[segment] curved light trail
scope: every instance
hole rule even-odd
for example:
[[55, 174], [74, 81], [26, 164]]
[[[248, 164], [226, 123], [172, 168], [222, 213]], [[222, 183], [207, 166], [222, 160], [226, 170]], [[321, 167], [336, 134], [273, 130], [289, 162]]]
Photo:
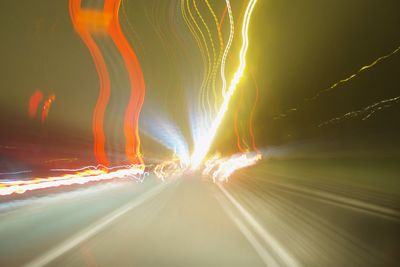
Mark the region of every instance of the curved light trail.
[[140, 111], [144, 101], [145, 87], [143, 74], [137, 57], [123, 33], [119, 20], [119, 9], [121, 4], [121, 0], [104, 0], [103, 10], [87, 9], [81, 9], [81, 0], [70, 0], [70, 16], [75, 29], [88, 48], [92, 56], [100, 81], [100, 93], [95, 108], [93, 117], [94, 153], [98, 163], [108, 167], [108, 161], [105, 149], [104, 118], [106, 109], [110, 96], [110, 79], [104, 58], [98, 46], [91, 35], [96, 34], [109, 35], [118, 49], [124, 61], [129, 76], [131, 93], [126, 111], [124, 120], [125, 152], [128, 159], [131, 164], [139, 164], [143, 163], [140, 150], [140, 140], [138, 127]]
[[110, 35], [122, 56], [129, 76], [131, 93], [129, 100], [128, 106], [125, 113], [124, 126], [124, 131], [126, 143], [125, 146], [125, 152], [128, 159], [131, 164], [142, 164], [143, 162], [140, 149], [139, 120], [140, 112], [144, 101], [145, 91], [145, 84], [143, 75], [139, 61], [134, 51], [125, 37], [121, 28], [119, 20], [119, 11], [121, 0], [105, 0], [105, 10], [107, 10], [113, 14], [109, 30]]
[[109, 75], [104, 58], [98, 46], [92, 37], [92, 33], [100, 33], [105, 34], [110, 23], [111, 19], [111, 14], [99, 11], [91, 10], [85, 10], [81, 9], [81, 0], [70, 0], [69, 7], [70, 17], [76, 32], [78, 33], [90, 52], [99, 78], [99, 95], [93, 114], [92, 126], [94, 147], [94, 154], [98, 163], [103, 165], [108, 166], [108, 160], [106, 155], [105, 146], [104, 121], [104, 117], [106, 109], [110, 96], [110, 80]]
[[206, 156], [209, 150], [213, 140], [215, 136], [225, 114], [228, 109], [231, 97], [232, 97], [243, 74], [246, 66], [246, 56], [249, 44], [248, 35], [249, 26], [252, 13], [257, 0], [250, 0], [245, 12], [244, 17], [242, 28], [242, 45], [239, 58], [240, 60], [239, 66], [231, 82], [227, 92], [224, 97], [223, 102], [210, 128], [195, 144], [194, 152], [191, 158], [191, 166], [194, 170], [199, 166]]
[[209, 75], [208, 79], [208, 83], [206, 84], [205, 97], [205, 98], [210, 111], [212, 106], [212, 104], [209, 96], [210, 94], [210, 87], [214, 97], [214, 104], [215, 110], [217, 110], [217, 106], [216, 104], [217, 100], [217, 96], [215, 87], [215, 83], [216, 79], [215, 80], [217, 65], [218, 67], [218, 59], [216, 54], [216, 50], [212, 36], [209, 28], [201, 13], [197, 4], [196, 0], [193, 0], [193, 5], [195, 9], [197, 15], [200, 19], [201, 23], [204, 27], [206, 30], [207, 35], [209, 42], [211, 46], [212, 56], [212, 66]]
[[[226, 9], [228, 13], [229, 18], [230, 30], [228, 41], [224, 50], [223, 55], [221, 61], [221, 74], [220, 72], [222, 83], [222, 95], [224, 96], [226, 92], [227, 82], [226, 83], [225, 71], [225, 67], [227, 56], [228, 54], [233, 41], [234, 33], [234, 21], [232, 12], [230, 2], [229, 0], [226, 0]], [[224, 13], [223, 18], [224, 18], [226, 11], [224, 11]], [[222, 23], [222, 18], [221, 21]]]
[[362, 73], [374, 67], [378, 64], [387, 59], [390, 58], [395, 55], [400, 51], [400, 46], [399, 46], [391, 52], [376, 59], [374, 61], [367, 65], [361, 67], [354, 73], [338, 81], [327, 88], [324, 89], [319, 91], [313, 96], [305, 99], [295, 107], [291, 108], [280, 114], [274, 117], [274, 121], [275, 120], [287, 117], [290, 114], [294, 112], [298, 111], [302, 104], [304, 104], [308, 101], [314, 101], [318, 99], [323, 94], [331, 91], [340, 88], [341, 85], [351, 81], [352, 80], [356, 78]]

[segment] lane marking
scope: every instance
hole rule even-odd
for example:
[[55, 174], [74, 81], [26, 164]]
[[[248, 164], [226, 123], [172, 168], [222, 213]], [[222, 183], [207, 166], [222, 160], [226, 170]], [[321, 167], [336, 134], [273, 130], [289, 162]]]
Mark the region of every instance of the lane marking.
[[46, 265], [50, 263], [62, 255], [71, 250], [82, 243], [95, 235], [101, 231], [122, 216], [131, 210], [139, 206], [145, 202], [149, 200], [155, 196], [163, 190], [167, 184], [166, 183], [162, 183], [144, 193], [130, 202], [104, 217], [84, 230], [52, 249], [43, 254], [27, 264], [23, 265], [26, 267], [41, 267]]
[[365, 201], [347, 197], [318, 189], [309, 189], [303, 186], [299, 185], [290, 185], [289, 183], [285, 183], [273, 181], [267, 182], [278, 187], [278, 191], [279, 190], [290, 193], [296, 194], [339, 206], [346, 208], [355, 210], [360, 212], [364, 212], [373, 215], [397, 221], [399, 221], [400, 217], [400, 212], [396, 210], [386, 207], [371, 203]]
[[242, 233], [249, 242], [250, 244], [256, 251], [261, 258], [265, 265], [271, 267], [279, 267], [279, 265], [273, 257], [251, 232], [248, 228], [230, 209], [226, 204], [222, 197], [215, 195], [218, 201], [221, 205], [226, 213]]
[[303, 266], [292, 256], [289, 253], [266, 229], [237, 201], [219, 182], [218, 187], [221, 191], [226, 197], [237, 209], [246, 221], [266, 244], [270, 247], [283, 262], [286, 266], [297, 267]]

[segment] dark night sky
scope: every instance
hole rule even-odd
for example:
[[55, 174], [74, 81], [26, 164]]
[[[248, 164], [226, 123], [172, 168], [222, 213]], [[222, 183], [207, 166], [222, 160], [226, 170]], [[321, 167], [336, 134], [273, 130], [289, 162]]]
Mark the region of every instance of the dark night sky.
[[[348, 136], [358, 138], [375, 134], [396, 136], [399, 132], [398, 120], [400, 112], [399, 105], [383, 110], [364, 122], [358, 117], [334, 125], [318, 128], [319, 123], [351, 111], [357, 110], [381, 100], [400, 96], [399, 85], [400, 54], [395, 55], [363, 73], [353, 80], [311, 102], [304, 103], [303, 99], [308, 97], [357, 71], [361, 67], [390, 52], [400, 46], [399, 17], [400, 4], [399, 0], [346, 0], [324, 1], [314, 0], [292, 1], [287, 0], [271, 1], [258, 0], [250, 26], [250, 44], [246, 74], [240, 86], [248, 100], [249, 106], [254, 95], [254, 86], [250, 76], [254, 75], [260, 90], [260, 98], [257, 107], [254, 127], [258, 144], [263, 147], [325, 136]], [[98, 92], [98, 78], [88, 50], [74, 31], [71, 24], [68, 11], [68, 1], [36, 0], [1, 1], [0, 31], [2, 38], [0, 45], [1, 70], [0, 111], [2, 158], [11, 153], [15, 157], [23, 158], [22, 153], [10, 152], [7, 146], [25, 147], [34, 144], [32, 149], [38, 151], [46, 147], [46, 157], [63, 157], [71, 153], [72, 158], [76, 147], [85, 150], [91, 147], [91, 119]], [[122, 27], [138, 55], [145, 75], [147, 90], [142, 119], [151, 119], [150, 114], [165, 114], [178, 125], [189, 139], [189, 132], [186, 95], [190, 91], [196, 91], [199, 77], [202, 71], [198, 52], [188, 31], [176, 18], [180, 13], [173, 9], [175, 1], [152, 1], [124, 1], [124, 12], [121, 16]], [[106, 119], [109, 149], [117, 154], [123, 142], [122, 135], [117, 129], [122, 126], [121, 116], [126, 102], [127, 80], [121, 59], [112, 44], [104, 38], [100, 42], [110, 69], [111, 78], [115, 87]], [[47, 94], [55, 93], [56, 98], [45, 125], [41, 125], [39, 120], [33, 121], [26, 116], [29, 97], [37, 88]], [[234, 144], [232, 112], [223, 123], [215, 149], [233, 150]], [[299, 106], [299, 110], [286, 118], [278, 120], [272, 119], [288, 109]], [[158, 148], [151, 140], [142, 134], [144, 149], [153, 150]], [[240, 13], [241, 1], [232, 1], [236, 17]], [[214, 6], [217, 14], [222, 14], [223, 5], [219, 4]], [[232, 55], [237, 54], [239, 46], [235, 43]], [[243, 120], [248, 120], [248, 112], [243, 111]], [[240, 94], [232, 101], [237, 102]], [[228, 30], [224, 28], [225, 39]]]

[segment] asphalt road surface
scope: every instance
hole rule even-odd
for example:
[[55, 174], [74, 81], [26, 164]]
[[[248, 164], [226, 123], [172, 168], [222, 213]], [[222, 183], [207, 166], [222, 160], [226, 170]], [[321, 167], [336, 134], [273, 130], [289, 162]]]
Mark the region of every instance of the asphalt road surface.
[[[3, 200], [0, 204], [0, 266], [302, 266], [307, 267], [336, 266], [400, 266], [400, 218], [398, 182], [394, 173], [386, 172], [384, 184], [377, 179], [382, 172], [375, 167], [376, 174], [368, 170], [360, 173], [353, 165], [350, 169], [337, 162], [324, 164], [318, 163], [319, 168], [311, 168], [317, 163], [291, 162], [280, 163], [264, 162], [256, 166], [239, 171], [233, 175], [228, 183], [214, 185], [209, 178], [196, 174], [183, 176], [163, 183], [151, 176], [143, 183], [128, 181], [93, 185], [82, 188], [35, 195], [28, 198]], [[366, 177], [361, 187], [359, 179]]]

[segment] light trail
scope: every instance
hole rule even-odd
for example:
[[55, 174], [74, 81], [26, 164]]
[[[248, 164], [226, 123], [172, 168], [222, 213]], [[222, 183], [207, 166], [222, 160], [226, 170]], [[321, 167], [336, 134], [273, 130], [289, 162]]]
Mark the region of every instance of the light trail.
[[241, 144], [240, 133], [238, 127], [238, 114], [239, 109], [237, 109], [235, 110], [234, 119], [234, 131], [236, 138], [236, 145], [239, 152], [244, 153], [245, 151], [242, 146]]
[[246, 56], [249, 44], [248, 33], [251, 15], [257, 0], [250, 0], [245, 12], [242, 28], [242, 46], [239, 57], [240, 61], [239, 66], [231, 82], [227, 92], [224, 96], [223, 102], [210, 128], [204, 135], [200, 137], [200, 140], [196, 140], [194, 152], [191, 158], [191, 166], [193, 169], [197, 169], [206, 156], [214, 139], [218, 129], [227, 110], [231, 99], [244, 72], [246, 65]]
[[131, 164], [143, 164], [140, 148], [139, 121], [140, 112], [144, 101], [145, 89], [145, 84], [143, 75], [139, 61], [134, 51], [127, 40], [121, 28], [119, 17], [119, 11], [121, 0], [106, 0], [104, 5], [105, 11], [113, 14], [108, 31], [112, 39], [120, 52], [125, 64], [129, 78], [131, 93], [125, 114], [124, 123], [124, 131], [126, 143], [125, 146], [125, 152], [128, 159]]
[[[182, 18], [190, 32], [195, 41], [200, 53], [202, 62], [204, 66], [204, 71], [202, 76], [202, 82], [200, 88], [200, 95], [201, 93], [202, 88], [203, 89], [204, 80], [206, 79], [207, 74], [207, 59], [206, 54], [199, 36], [196, 31], [195, 26], [193, 26], [190, 20], [190, 10], [186, 11], [186, 4], [187, 4], [186, 0], [181, 0], [180, 3], [180, 10]], [[189, 6], [188, 9], [190, 8]]]
[[[227, 83], [226, 80], [225, 74], [225, 70], [226, 60], [231, 46], [233, 41], [234, 35], [234, 21], [232, 12], [230, 2], [229, 0], [226, 0], [226, 9], [225, 9], [223, 17], [225, 16], [226, 10], [227, 10], [229, 18], [230, 31], [228, 41], [224, 50], [223, 55], [221, 61], [221, 74], [220, 72], [222, 83], [222, 95], [225, 96]], [[222, 23], [222, 18], [221, 21]]]
[[359, 116], [364, 115], [362, 119], [363, 121], [368, 119], [375, 114], [375, 113], [391, 107], [396, 104], [400, 103], [400, 96], [396, 97], [382, 100], [373, 104], [358, 110], [349, 112], [343, 115], [326, 121], [319, 124], [318, 127], [322, 127], [339, 123], [347, 119], [354, 118]]
[[54, 94], [53, 94], [49, 96], [44, 103], [42, 110], [41, 117], [42, 124], [44, 124], [45, 120], [47, 117], [52, 104], [55, 100], [56, 98]]
[[[207, 43], [205, 36], [196, 20], [191, 10], [189, 0], [186, 0], [187, 10], [189, 14], [189, 16], [194, 24], [194, 33], [196, 29], [200, 35], [201, 39], [199, 38], [201, 44], [204, 44], [205, 52], [203, 49], [204, 53], [206, 56], [205, 71], [203, 80], [200, 88], [201, 108], [202, 106], [204, 113], [207, 109], [206, 104], [205, 92], [207, 89], [208, 84], [210, 79], [212, 67], [210, 52]], [[211, 106], [208, 107], [211, 109]], [[203, 124], [208, 125], [204, 123], [203, 121]], [[203, 45], [200, 46], [203, 47]]]
[[[212, 104], [210, 100], [209, 94], [210, 90], [209, 91], [210, 86], [214, 94], [214, 98], [216, 101], [215, 82], [215, 78], [217, 62], [215, 48], [212, 36], [210, 30], [201, 13], [197, 5], [197, 4], [196, 0], [192, 0], [196, 13], [201, 22], [201, 23], [206, 31], [206, 35], [202, 33], [202, 37], [207, 35], [209, 42], [206, 41], [206, 39], [203, 39], [205, 43], [208, 52], [209, 54], [208, 42], [211, 46], [212, 55], [211, 57], [211, 53], [209, 57], [213, 59], [210, 62], [208, 74], [207, 81], [203, 90], [202, 99], [207, 102], [206, 103], [208, 107], [208, 110], [211, 111], [212, 109]], [[214, 105], [216, 111], [218, 109], [217, 108], [214, 101]]]
[[140, 111], [144, 101], [145, 87], [143, 74], [137, 57], [122, 31], [119, 19], [119, 9], [121, 4], [121, 0], [104, 0], [103, 10], [89, 9], [81, 9], [81, 0], [70, 0], [70, 16], [75, 29], [88, 48], [92, 56], [100, 81], [100, 93], [93, 116], [94, 153], [98, 163], [103, 165], [108, 166], [108, 160], [106, 156], [105, 145], [104, 122], [104, 117], [106, 109], [110, 96], [110, 79], [104, 58], [98, 46], [92, 36], [93, 34], [110, 36], [121, 55], [126, 67], [129, 78], [131, 92], [125, 113], [124, 118], [125, 152], [128, 159], [131, 164], [143, 164], [140, 149], [140, 140], [138, 127]]
[[72, 185], [80, 185], [92, 182], [96, 182], [115, 179], [132, 178], [140, 180], [145, 174], [144, 165], [133, 165], [129, 168], [121, 169], [115, 171], [109, 172], [103, 169], [90, 169], [77, 173], [60, 176], [56, 176], [44, 178], [33, 178], [28, 180], [6, 181], [0, 182], [0, 196], [3, 196], [15, 194], [22, 194], [28, 191]]
[[254, 83], [255, 89], [255, 98], [252, 109], [250, 114], [249, 123], [249, 131], [251, 139], [252, 147], [255, 152], [260, 153], [261, 153], [259, 149], [257, 148], [255, 138], [254, 132], [253, 128], [254, 116], [256, 109], [257, 104], [259, 99], [259, 89], [258, 84], [254, 76], [255, 75], [251, 75], [252, 79]]
[[213, 92], [215, 100], [214, 101], [215, 110], [218, 110], [218, 100], [216, 90], [216, 81], [217, 69], [220, 64], [221, 64], [223, 52], [224, 48], [222, 35], [219, 23], [217, 17], [208, 0], [204, 0], [213, 18], [217, 31], [218, 38], [219, 42], [219, 46], [220, 48], [218, 53], [218, 57], [213, 71]]
[[43, 98], [43, 94], [42, 91], [38, 90], [36, 90], [31, 96], [29, 101], [28, 112], [29, 117], [33, 118], [36, 116], [38, 107]]
[[185, 168], [182, 168], [185, 166], [182, 166], [182, 162], [179, 161], [179, 159], [173, 159], [171, 160], [162, 162], [162, 163], [156, 165], [153, 170], [154, 174], [160, 179], [164, 182], [167, 178], [171, 177], [175, 177], [180, 175], [184, 172]]
[[[222, 12], [221, 18], [219, 22], [219, 28], [222, 29], [223, 22], [224, 22], [227, 11], [227, 5], [224, 9], [223, 14]], [[230, 0], [226, 0], [228, 1]]]
[[[71, 172], [75, 173], [90, 170], [98, 170], [109, 171], [117, 169], [127, 169], [137, 166], [135, 165], [129, 165], [131, 164], [116, 166], [108, 167], [100, 164], [98, 165], [92, 165], [86, 166], [79, 168], [73, 168], [69, 169], [65, 168], [56, 168], [50, 169], [50, 171], [57, 172]], [[145, 167], [144, 164], [143, 167]]]
[[241, 110], [245, 110], [243, 109], [244, 101], [244, 92], [243, 88], [240, 87], [236, 90], [240, 91], [238, 93], [240, 94], [238, 99], [234, 105], [235, 105], [234, 116], [233, 121], [234, 119], [234, 131], [236, 138], [236, 146], [239, 152], [244, 153], [250, 150], [250, 146], [247, 145], [243, 127], [244, 123], [241, 119], [239, 123], [239, 115]]
[[227, 182], [230, 176], [236, 171], [243, 168], [251, 166], [257, 163], [262, 158], [261, 154], [247, 153], [242, 153], [244, 154], [234, 155], [228, 158], [222, 158], [218, 155], [213, 156], [213, 157], [204, 163], [205, 167], [202, 173], [203, 175], [207, 175], [211, 176], [214, 182]]
[[105, 150], [104, 117], [110, 96], [110, 80], [104, 57], [101, 52], [92, 35], [93, 34], [105, 34], [111, 21], [111, 14], [105, 12], [93, 10], [85, 10], [81, 8], [81, 0], [69, 0], [69, 7], [70, 17], [75, 30], [79, 35], [87, 47], [92, 57], [99, 79], [99, 94], [93, 114], [92, 126], [93, 136], [93, 146], [95, 158], [99, 164], [108, 165], [108, 161]]
[[273, 118], [275, 120], [287, 117], [289, 114], [298, 110], [301, 104], [303, 104], [308, 101], [313, 101], [319, 98], [319, 97], [325, 93], [329, 92], [336, 89], [340, 87], [340, 85], [344, 84], [356, 78], [362, 73], [372, 68], [381, 62], [393, 56], [399, 52], [400, 50], [400, 46], [388, 54], [382, 56], [374, 60], [373, 62], [358, 69], [358, 71], [340, 80], [329, 87], [325, 89], [318, 91], [314, 96], [304, 99], [303, 102], [296, 107], [291, 108]]
[[[203, 43], [201, 39], [205, 39], [198, 36], [197, 31], [199, 28], [190, 9], [189, 0], [181, 0], [181, 12], [185, 22], [196, 42], [199, 48], [202, 59], [204, 66], [204, 70], [199, 92], [200, 100], [200, 105], [199, 109], [201, 112], [205, 112], [207, 108], [206, 107], [204, 99], [204, 92], [211, 67], [210, 62], [210, 56], [207, 50], [203, 47]], [[207, 125], [205, 118], [201, 118], [201, 125]], [[191, 21], [193, 21], [195, 25], [192, 25]], [[186, 5], [187, 7], [187, 14], [186, 11]], [[200, 34], [202, 34], [201, 32], [200, 30]]]
[[400, 51], [400, 46], [388, 54], [378, 58], [371, 63], [367, 65], [362, 67], [355, 73], [339, 81], [332, 85], [328, 88], [320, 91], [317, 94], [310, 98], [306, 99], [307, 100], [313, 100], [317, 98], [323, 93], [328, 92], [334, 89], [343, 83], [345, 83], [355, 78], [361, 73], [373, 67], [383, 60], [387, 59], [394, 55]]

